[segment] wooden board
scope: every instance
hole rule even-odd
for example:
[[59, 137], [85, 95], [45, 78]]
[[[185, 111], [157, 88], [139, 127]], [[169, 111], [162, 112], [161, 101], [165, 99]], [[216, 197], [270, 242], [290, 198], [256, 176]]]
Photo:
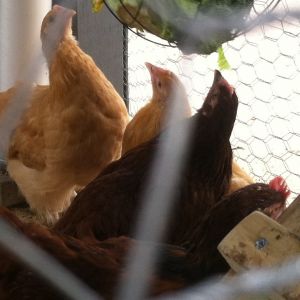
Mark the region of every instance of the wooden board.
[[300, 237], [300, 196], [298, 196], [283, 213], [280, 217], [279, 216], [278, 222], [294, 233]]
[[[260, 212], [253, 212], [236, 226], [221, 242], [217, 248], [235, 272], [239, 272], [257, 267], [264, 267], [279, 266], [286, 262], [289, 258], [300, 254], [300, 239], [286, 228]], [[284, 295], [284, 299], [300, 299], [300, 287], [293, 287], [295, 288], [281, 291]]]
[[285, 260], [288, 254], [293, 255], [300, 253], [300, 245], [299, 238], [283, 226], [273, 220], [262, 213], [258, 212], [253, 212], [235, 227], [221, 242], [218, 247], [218, 249], [233, 268], [233, 270], [238, 272], [255, 266], [260, 267], [273, 266], [279, 264], [284, 260]]

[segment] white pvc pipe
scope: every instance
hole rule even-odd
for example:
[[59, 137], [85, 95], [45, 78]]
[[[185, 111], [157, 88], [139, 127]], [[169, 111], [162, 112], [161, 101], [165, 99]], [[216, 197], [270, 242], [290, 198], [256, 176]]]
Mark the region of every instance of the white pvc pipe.
[[[35, 54], [38, 47], [41, 47], [39, 38], [41, 23], [45, 15], [51, 7], [51, 0], [0, 0], [0, 91], [7, 89], [15, 83], [22, 75], [22, 74], [28, 66], [27, 65]], [[38, 81], [38, 83], [47, 83], [48, 79], [48, 75], [46, 63], [45, 63]]]

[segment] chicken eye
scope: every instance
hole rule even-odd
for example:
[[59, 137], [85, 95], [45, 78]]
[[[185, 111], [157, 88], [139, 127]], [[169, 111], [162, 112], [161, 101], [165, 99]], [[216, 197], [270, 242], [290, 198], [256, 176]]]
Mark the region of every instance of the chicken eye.
[[159, 80], [157, 84], [160, 89], [162, 86], [161, 80], [160, 82]]

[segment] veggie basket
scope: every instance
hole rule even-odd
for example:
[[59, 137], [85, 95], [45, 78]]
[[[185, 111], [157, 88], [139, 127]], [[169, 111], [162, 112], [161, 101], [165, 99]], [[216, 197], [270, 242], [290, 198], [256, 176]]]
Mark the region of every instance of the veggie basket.
[[[136, 29], [136, 33], [140, 35], [145, 31], [153, 34], [165, 40], [171, 46], [177, 46], [185, 54], [195, 53], [202, 54], [209, 54], [216, 51], [223, 43], [231, 40], [250, 29], [249, 20], [250, 11], [254, 5], [254, 0], [93, 0], [93, 7], [94, 11], [100, 10], [104, 3], [108, 8], [122, 23], [130, 28]], [[265, 0], [265, 8], [259, 13], [254, 10], [258, 15], [262, 15], [278, 5], [281, 0]]]

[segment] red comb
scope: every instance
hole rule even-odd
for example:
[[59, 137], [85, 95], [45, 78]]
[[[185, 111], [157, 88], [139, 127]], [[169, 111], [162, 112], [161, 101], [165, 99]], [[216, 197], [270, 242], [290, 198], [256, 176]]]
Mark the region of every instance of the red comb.
[[291, 192], [290, 191], [288, 186], [286, 182], [281, 176], [277, 176], [269, 182], [269, 187], [279, 192], [286, 198], [290, 195]]

